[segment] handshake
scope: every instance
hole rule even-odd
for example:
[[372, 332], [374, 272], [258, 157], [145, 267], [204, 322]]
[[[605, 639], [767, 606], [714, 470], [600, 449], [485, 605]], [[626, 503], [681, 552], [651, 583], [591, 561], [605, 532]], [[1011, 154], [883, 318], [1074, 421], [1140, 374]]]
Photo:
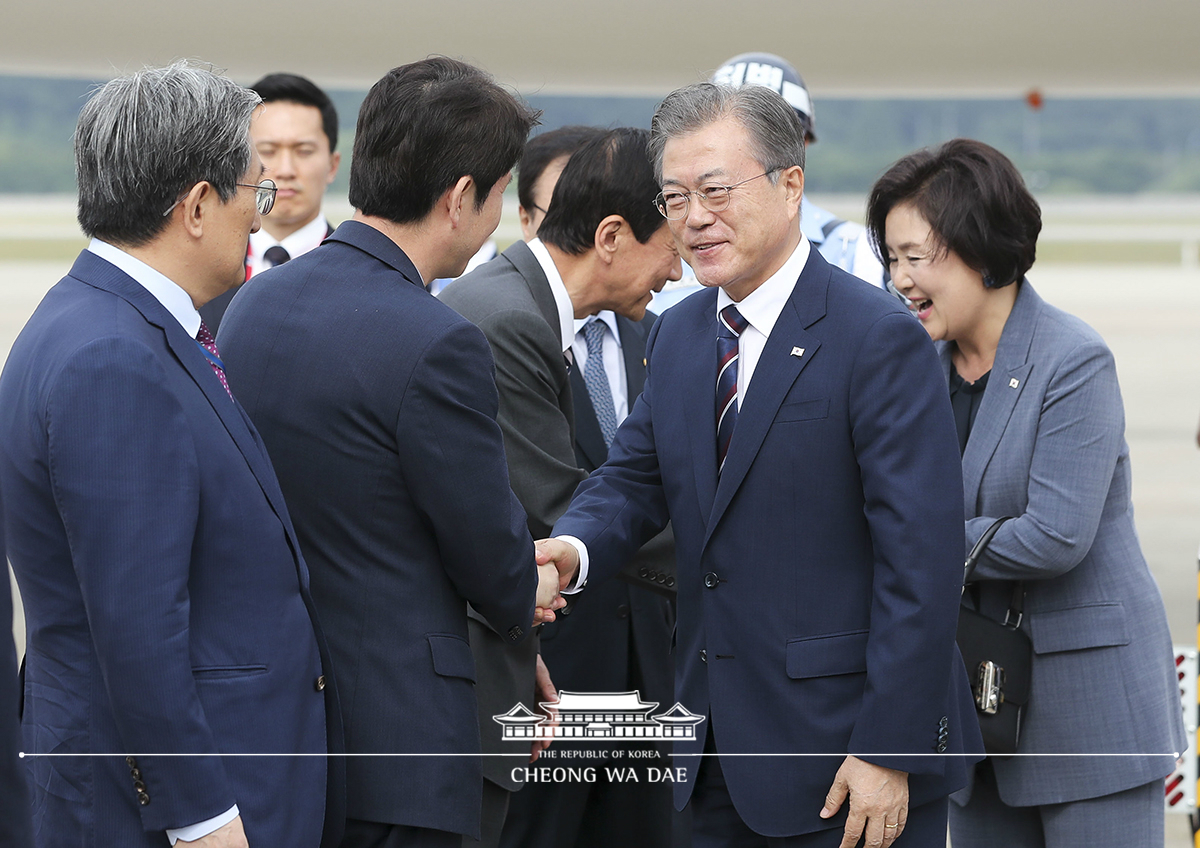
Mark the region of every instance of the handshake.
[[566, 601], [560, 593], [568, 587], [577, 575], [580, 563], [579, 552], [573, 545], [560, 539], [542, 539], [535, 542], [535, 557], [538, 574], [538, 584], [535, 604], [534, 625], [555, 621], [555, 611], [566, 605]]

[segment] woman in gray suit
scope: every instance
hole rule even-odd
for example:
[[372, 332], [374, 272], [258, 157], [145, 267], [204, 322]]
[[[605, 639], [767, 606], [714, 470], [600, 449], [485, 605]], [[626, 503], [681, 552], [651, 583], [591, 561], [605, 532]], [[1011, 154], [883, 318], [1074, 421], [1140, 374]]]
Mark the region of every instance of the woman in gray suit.
[[868, 205], [868, 228], [889, 269], [893, 283], [936, 343], [946, 372], [963, 455], [966, 542], [969, 549], [998, 517], [1013, 517], [1000, 528], [976, 567], [979, 610], [1003, 620], [1017, 580], [1025, 586], [1023, 629], [1033, 644], [1032, 683], [1016, 757], [990, 757], [978, 766], [972, 784], [954, 796], [950, 819], [953, 846], [1131, 848], [1163, 844], [1163, 781], [1185, 743], [1171, 642], [1160, 594], [1141, 553], [1133, 521], [1123, 409], [1113, 356], [1094, 329], [1043, 301], [1024, 276], [1034, 261], [1041, 212], [1015, 167], [1003, 154], [980, 142], [960, 139], [901, 158], [874, 186]]

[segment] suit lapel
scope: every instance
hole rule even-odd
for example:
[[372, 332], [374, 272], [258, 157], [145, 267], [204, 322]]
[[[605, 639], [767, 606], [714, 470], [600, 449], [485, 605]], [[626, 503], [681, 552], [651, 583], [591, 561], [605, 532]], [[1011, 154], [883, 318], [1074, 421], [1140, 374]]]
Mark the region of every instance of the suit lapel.
[[108, 262], [85, 250], [72, 269], [72, 276], [88, 284], [109, 292], [129, 302], [147, 322], [163, 331], [168, 348], [203, 393], [244, 458], [272, 507], [291, 533], [283, 500], [265, 452], [255, 440], [245, 415], [227, 393], [196, 341], [149, 291]]
[[[805, 329], [825, 315], [829, 274], [828, 265], [813, 261], [817, 254], [814, 249], [770, 334], [754, 371], [753, 378], [740, 409], [723, 470], [720, 476], [705, 539], [705, 545], [743, 480], [759, 451], [782, 402], [801, 373], [819, 349], [821, 342]], [[713, 383], [715, 387], [715, 325], [714, 321]], [[793, 355], [794, 348], [803, 348], [803, 355]]]
[[[964, 506], [967, 519], [973, 517], [983, 473], [993, 457], [1021, 394], [1025, 390], [1033, 364], [1028, 358], [1037, 317], [1042, 301], [1028, 282], [1024, 280], [1012, 311], [1006, 322], [980, 408], [963, 456]], [[949, 373], [950, 350], [948, 345], [942, 352], [944, 369]]]
[[678, 405], [681, 419], [687, 431], [699, 506], [702, 516], [711, 511], [717, 488], [717, 461], [715, 403], [717, 367], [717, 322], [715, 306], [715, 290], [707, 297], [700, 322], [681, 349], [695, 354], [682, 354], [679, 375], [669, 374], [656, 393], [656, 402]]
[[644, 324], [619, 316], [617, 320], [621, 341], [621, 349], [624, 360], [626, 377], [628, 409], [632, 410], [634, 403], [643, 389], [645, 377], [645, 341], [649, 327], [645, 325], [653, 322], [648, 314], [649, 320]]
[[562, 334], [557, 305], [549, 283], [541, 266], [525, 242], [517, 241], [502, 254], [514, 267], [525, 282], [539, 311], [553, 330], [556, 338]]

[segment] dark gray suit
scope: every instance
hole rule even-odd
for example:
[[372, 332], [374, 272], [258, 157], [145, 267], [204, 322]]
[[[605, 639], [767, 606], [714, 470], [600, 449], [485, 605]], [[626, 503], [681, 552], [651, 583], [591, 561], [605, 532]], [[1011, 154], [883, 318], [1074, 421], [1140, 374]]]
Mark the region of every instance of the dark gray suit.
[[[967, 547], [971, 547], [996, 517], [1015, 516], [1000, 529], [976, 568], [975, 577], [982, 580], [980, 606], [1000, 618], [1011, 594], [1011, 580], [1022, 579], [1027, 585], [1023, 629], [1033, 641], [1032, 690], [1022, 730], [1020, 753], [1153, 754], [1145, 757], [1021, 757], [993, 760], [999, 796], [1010, 806], [1058, 804], [1115, 793], [1161, 779], [1174, 767], [1171, 753], [1185, 746], [1169, 631], [1161, 597], [1140, 550], [1131, 508], [1129, 453], [1124, 437], [1124, 415], [1113, 356], [1098, 334], [1081, 321], [1045, 303], [1026, 280], [1005, 325], [984, 397], [963, 458]], [[950, 346], [938, 344], [946, 375], [950, 368]], [[1098, 834], [1109, 827], [1094, 811], [1089, 819]], [[954, 797], [961, 803], [969, 797], [969, 788]]]

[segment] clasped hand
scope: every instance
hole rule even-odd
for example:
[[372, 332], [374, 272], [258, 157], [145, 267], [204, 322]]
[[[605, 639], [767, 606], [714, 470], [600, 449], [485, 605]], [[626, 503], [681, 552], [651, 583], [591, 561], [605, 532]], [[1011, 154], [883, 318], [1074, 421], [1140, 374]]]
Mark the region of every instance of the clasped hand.
[[560, 592], [568, 586], [578, 570], [579, 564], [578, 551], [571, 545], [558, 539], [543, 539], [536, 542], [536, 560], [539, 578], [534, 624], [548, 623], [555, 620], [554, 610], [561, 609], [566, 603]]

